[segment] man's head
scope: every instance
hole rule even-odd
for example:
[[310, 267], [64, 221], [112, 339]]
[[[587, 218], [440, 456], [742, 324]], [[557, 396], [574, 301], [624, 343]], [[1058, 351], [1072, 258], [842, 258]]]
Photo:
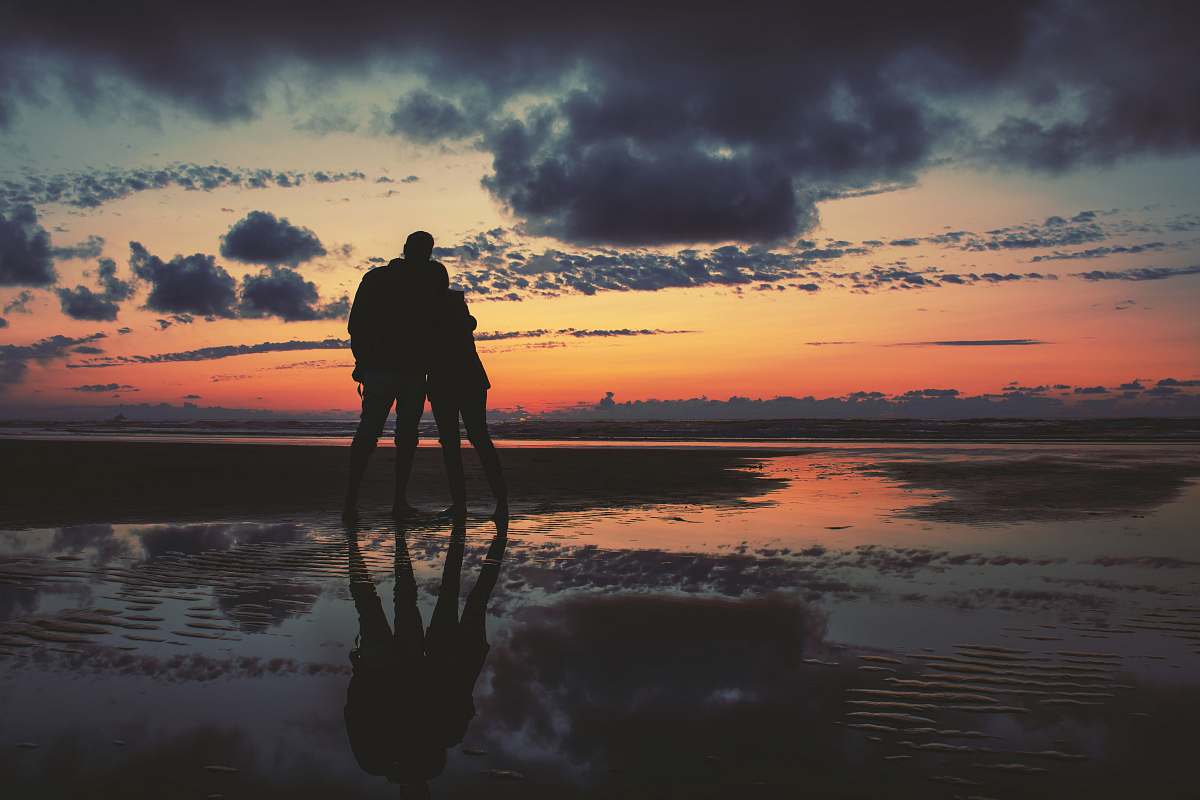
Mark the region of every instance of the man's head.
[[427, 261], [431, 258], [434, 245], [434, 239], [430, 233], [423, 231], [416, 231], [409, 235], [404, 245], [403, 254], [406, 261]]

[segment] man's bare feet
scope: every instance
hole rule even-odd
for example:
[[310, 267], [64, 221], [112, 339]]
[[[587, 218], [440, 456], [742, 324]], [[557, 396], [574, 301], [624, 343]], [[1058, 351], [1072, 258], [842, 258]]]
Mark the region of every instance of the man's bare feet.
[[394, 504], [391, 513], [392, 518], [396, 520], [409, 519], [418, 516], [422, 514], [421, 510], [405, 502]]

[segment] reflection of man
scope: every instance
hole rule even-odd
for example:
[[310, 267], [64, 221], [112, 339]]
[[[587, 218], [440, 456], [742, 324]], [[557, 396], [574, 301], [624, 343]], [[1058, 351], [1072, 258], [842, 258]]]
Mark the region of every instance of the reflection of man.
[[425, 782], [439, 775], [445, 768], [446, 749], [460, 743], [475, 712], [472, 693], [489, 649], [485, 629], [486, 606], [497, 580], [506, 542], [507, 522], [496, 520], [497, 530], [460, 621], [458, 611], [461, 568], [465, 549], [465, 523], [455, 523], [448, 547], [441, 586], [429, 627], [425, 632], [417, 602], [417, 591], [404, 531], [396, 532], [394, 607], [394, 631], [390, 627], [353, 533], [349, 537], [350, 588], [359, 619], [359, 636], [350, 655], [353, 671], [347, 694], [345, 720], [352, 750], [361, 768], [369, 774], [386, 776], [390, 782], [404, 785], [418, 796], [427, 793]]

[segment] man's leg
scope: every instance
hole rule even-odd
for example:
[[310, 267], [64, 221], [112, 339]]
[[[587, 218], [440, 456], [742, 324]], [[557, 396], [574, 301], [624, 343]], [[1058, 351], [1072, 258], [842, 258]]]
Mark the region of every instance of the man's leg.
[[491, 490], [497, 504], [493, 515], [499, 517], [508, 515], [508, 491], [498, 455], [487, 428], [486, 417], [486, 389], [476, 393], [466, 392], [461, 402], [461, 414], [468, 438], [478, 455]]
[[395, 395], [391, 393], [391, 387], [384, 387], [371, 383], [364, 383], [360, 420], [351, 447], [351, 454], [347, 490], [342, 514], [343, 520], [352, 521], [358, 518], [357, 509], [359, 488], [370, 457], [382, 432]]
[[394, 603], [394, 639], [399, 657], [407, 663], [416, 663], [423, 655], [424, 627], [417, 601], [417, 589], [410, 555], [407, 548], [406, 531], [398, 526], [395, 536], [394, 574], [395, 578], [393, 599]]
[[410, 515], [417, 510], [407, 502], [407, 489], [419, 440], [419, 424], [424, 410], [425, 396], [425, 384], [423, 376], [399, 388], [396, 399], [395, 446], [395, 482], [393, 502], [393, 517], [398, 518]]
[[462, 460], [459, 427], [459, 409], [457, 399], [454, 391], [435, 391], [430, 394], [431, 404], [437, 427], [452, 503], [445, 513], [455, 517], [466, 515], [465, 477]]
[[359, 623], [359, 634], [356, 648], [357, 658], [365, 657], [369, 660], [384, 656], [387, 653], [392, 632], [389, 626], [371, 576], [360, 551], [357, 532], [347, 536], [349, 556], [349, 587], [357, 612]]

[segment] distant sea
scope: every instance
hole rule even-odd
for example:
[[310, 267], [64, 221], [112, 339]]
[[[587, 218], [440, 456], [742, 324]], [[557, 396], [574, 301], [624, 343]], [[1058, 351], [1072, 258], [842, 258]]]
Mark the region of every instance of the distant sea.
[[[762, 444], [780, 446], [789, 444], [835, 442], [1106, 442], [1200, 442], [1200, 418], [1171, 419], [1153, 418], [1057, 420], [1009, 419], [947, 420], [837, 420], [819, 419], [675, 421], [554, 420], [534, 419], [494, 422], [490, 426], [494, 438], [514, 442], [573, 444]], [[105, 421], [0, 421], [0, 437], [8, 438], [243, 442], [309, 444], [341, 444], [352, 437], [357, 420], [344, 418], [166, 421], [111, 420]], [[428, 442], [436, 439], [436, 429], [428, 413], [421, 425], [421, 437]]]

